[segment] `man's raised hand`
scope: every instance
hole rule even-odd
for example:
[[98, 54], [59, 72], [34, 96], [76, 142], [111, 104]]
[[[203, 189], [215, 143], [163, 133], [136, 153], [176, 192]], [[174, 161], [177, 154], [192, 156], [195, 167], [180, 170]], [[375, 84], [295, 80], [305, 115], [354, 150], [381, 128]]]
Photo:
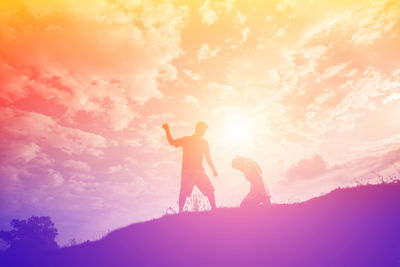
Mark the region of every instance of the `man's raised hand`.
[[167, 131], [169, 129], [169, 125], [166, 123], [161, 126]]

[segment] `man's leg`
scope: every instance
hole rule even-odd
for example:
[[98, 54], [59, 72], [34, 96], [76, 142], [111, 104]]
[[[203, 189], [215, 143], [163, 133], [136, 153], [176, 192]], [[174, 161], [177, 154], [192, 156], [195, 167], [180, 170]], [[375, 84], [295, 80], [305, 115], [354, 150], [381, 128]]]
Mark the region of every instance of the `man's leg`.
[[208, 199], [211, 206], [212, 210], [215, 210], [216, 208], [216, 204], [214, 192], [210, 192], [206, 194], [206, 196]]
[[182, 189], [179, 196], [179, 213], [181, 213], [182, 212], [186, 201], [187, 195], [182, 192]]
[[186, 173], [182, 173], [181, 180], [181, 185], [179, 197], [179, 210], [180, 214], [182, 212], [185, 205], [186, 199], [191, 195], [194, 185], [193, 179], [190, 174]]
[[197, 180], [196, 185], [202, 193], [206, 196], [209, 201], [211, 207], [214, 211], [216, 208], [216, 202], [214, 192], [214, 188], [210, 180], [206, 174], [205, 173], [201, 173]]

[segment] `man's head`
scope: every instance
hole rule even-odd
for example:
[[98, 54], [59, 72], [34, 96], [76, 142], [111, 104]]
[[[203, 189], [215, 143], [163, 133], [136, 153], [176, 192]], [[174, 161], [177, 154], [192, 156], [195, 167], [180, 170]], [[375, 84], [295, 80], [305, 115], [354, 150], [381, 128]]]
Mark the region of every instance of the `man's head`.
[[205, 133], [208, 127], [209, 126], [205, 123], [201, 121], [197, 123], [195, 129], [195, 135], [202, 136], [200, 137], [204, 136]]

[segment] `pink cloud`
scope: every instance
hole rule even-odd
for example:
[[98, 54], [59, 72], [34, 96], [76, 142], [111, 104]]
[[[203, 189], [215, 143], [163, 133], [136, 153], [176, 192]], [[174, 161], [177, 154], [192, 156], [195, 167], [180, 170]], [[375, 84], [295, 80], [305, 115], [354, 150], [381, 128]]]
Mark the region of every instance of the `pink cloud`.
[[321, 155], [315, 155], [311, 158], [308, 158], [302, 159], [296, 164], [289, 168], [286, 173], [287, 177], [294, 181], [299, 180], [308, 180], [323, 175], [327, 170], [327, 165], [325, 161]]
[[400, 163], [400, 148], [396, 149], [395, 149], [386, 153], [382, 159], [380, 169], [384, 169], [388, 168], [393, 167], [397, 168], [399, 163]]
[[40, 149], [40, 148], [37, 144], [33, 143], [25, 143], [18, 142], [10, 144], [6, 149], [7, 151], [7, 160], [14, 161], [20, 161], [24, 163], [27, 163], [38, 156]]
[[25, 112], [19, 111], [15, 116], [4, 121], [3, 122], [3, 127], [6, 132], [14, 136], [19, 136], [31, 140], [40, 141], [52, 147], [57, 148], [68, 154], [83, 154], [83, 153], [98, 157], [103, 156], [103, 150], [107, 145], [106, 139], [102, 136], [86, 132], [79, 129], [66, 127], [59, 124], [51, 117], [32, 112]]
[[[148, 6], [143, 3], [121, 3], [117, 5], [106, 1], [90, 1], [90, 5], [84, 5], [77, 9], [78, 2], [72, 1], [32, 5], [25, 1], [16, 1], [15, 5], [9, 4], [8, 14], [0, 19], [2, 35], [0, 37], [0, 49], [3, 55], [0, 67], [0, 80], [4, 89], [0, 94], [0, 99], [12, 102], [28, 96], [33, 93], [65, 106], [71, 114], [83, 110], [109, 119], [109, 127], [117, 132], [126, 129], [137, 114], [134, 107], [151, 99], [164, 97], [159, 88], [160, 82], [177, 79], [177, 71], [171, 61], [183, 53], [180, 48], [181, 34], [187, 14], [186, 7], [162, 3]], [[17, 20], [12, 19], [18, 14], [25, 14]]]
[[67, 160], [63, 162], [63, 166], [68, 167], [66, 168], [71, 168], [80, 171], [89, 171], [91, 170], [90, 166], [86, 163], [82, 161], [74, 160]]
[[46, 181], [46, 185], [49, 186], [57, 187], [62, 185], [64, 182], [65, 181], [64, 178], [61, 174], [61, 173], [53, 169], [49, 169], [47, 170], [48, 174], [48, 178], [50, 178]]
[[124, 168], [120, 165], [115, 165], [117, 166], [111, 166], [109, 167], [107, 172], [110, 174], [114, 174], [122, 171], [123, 169]]

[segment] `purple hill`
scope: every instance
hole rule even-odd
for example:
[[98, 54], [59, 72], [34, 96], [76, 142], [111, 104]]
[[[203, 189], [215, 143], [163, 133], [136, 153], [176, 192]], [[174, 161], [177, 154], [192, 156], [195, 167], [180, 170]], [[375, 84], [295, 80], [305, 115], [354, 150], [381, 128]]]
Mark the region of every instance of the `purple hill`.
[[400, 182], [390, 184], [370, 185], [344, 189], [338, 189], [326, 195], [302, 203], [286, 205], [273, 205], [268, 208], [252, 210], [244, 210], [237, 208], [222, 208], [212, 212], [188, 213], [166, 216], [151, 221], [135, 224], [113, 231], [101, 240], [61, 249], [45, 254], [22, 258], [7, 258], [8, 264], [25, 266], [400, 266]]

